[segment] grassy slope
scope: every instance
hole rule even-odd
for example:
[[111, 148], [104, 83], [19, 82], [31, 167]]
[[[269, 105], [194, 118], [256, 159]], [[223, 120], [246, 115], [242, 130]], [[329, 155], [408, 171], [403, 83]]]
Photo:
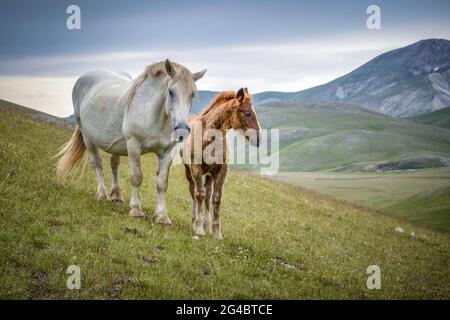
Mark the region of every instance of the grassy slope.
[[439, 187], [416, 194], [410, 197], [406, 198], [391, 206], [388, 206], [385, 210], [393, 215], [400, 217], [407, 217], [409, 220], [421, 223], [426, 223], [434, 227], [443, 227], [450, 231], [450, 185], [444, 185]]
[[450, 129], [450, 107], [448, 107], [443, 109], [435, 111], [418, 116], [410, 118], [408, 118], [412, 121], [417, 123]]
[[[170, 228], [152, 224], [150, 218], [155, 202], [155, 158], [149, 155], [144, 157], [143, 165], [145, 176], [142, 192], [143, 206], [148, 215], [144, 220], [129, 218], [127, 206], [93, 200], [96, 187], [93, 173], [89, 170], [83, 178], [65, 186], [59, 185], [55, 179], [51, 157], [70, 136], [70, 130], [32, 121], [20, 115], [2, 112], [0, 119], [0, 298], [329, 298], [450, 298], [450, 240], [447, 234], [417, 227], [291, 187], [256, 177], [231, 172], [225, 186], [223, 206], [223, 241], [216, 241], [209, 237], [197, 241], [193, 240], [190, 222], [191, 203], [181, 166], [174, 166], [171, 171], [168, 198], [169, 212], [175, 224]], [[73, 263], [81, 267], [82, 288], [79, 292], [66, 289], [66, 268]], [[367, 266], [378, 264], [382, 271], [382, 290], [370, 291], [366, 289]], [[122, 181], [128, 200], [130, 193], [127, 163], [122, 161]], [[393, 231], [399, 224], [408, 232], [415, 229], [415, 237]]]
[[350, 105], [334, 103], [322, 104], [296, 104], [280, 102], [256, 106], [262, 127], [267, 128], [280, 128], [281, 150], [280, 162], [282, 171], [312, 171], [321, 170], [354, 171], [360, 170], [369, 164], [378, 163], [389, 160], [422, 159], [423, 165], [433, 166], [437, 164], [428, 157], [450, 157], [450, 132], [444, 129], [412, 123], [411, 121], [390, 117], [375, 113]]
[[385, 213], [419, 223], [443, 229], [450, 230], [450, 196], [440, 193], [438, 197], [436, 192], [450, 185], [450, 167], [401, 172], [367, 173], [294, 172], [279, 173], [277, 179], [337, 198], [379, 210]]

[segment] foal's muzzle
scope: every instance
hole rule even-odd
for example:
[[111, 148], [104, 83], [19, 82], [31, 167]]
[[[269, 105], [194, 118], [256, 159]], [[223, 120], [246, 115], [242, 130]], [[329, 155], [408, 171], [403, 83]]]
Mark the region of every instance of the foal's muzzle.
[[172, 133], [172, 140], [180, 142], [187, 138], [189, 136], [190, 130], [189, 126], [186, 124], [176, 124]]

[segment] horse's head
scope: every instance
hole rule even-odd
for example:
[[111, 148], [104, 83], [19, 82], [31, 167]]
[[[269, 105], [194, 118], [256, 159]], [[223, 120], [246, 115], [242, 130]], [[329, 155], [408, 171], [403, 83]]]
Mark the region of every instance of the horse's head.
[[252, 145], [259, 147], [261, 139], [261, 131], [258, 119], [252, 103], [252, 97], [248, 92], [247, 88], [242, 88], [237, 91], [234, 104], [233, 113], [231, 117], [231, 127], [236, 130], [240, 130], [244, 131], [244, 136], [247, 141]]
[[196, 81], [202, 78], [206, 72], [206, 70], [194, 73], [192, 73], [187, 69], [182, 66], [174, 64], [167, 59], [165, 61], [165, 70], [169, 78], [166, 99], [166, 111], [172, 121], [173, 129], [172, 137], [174, 140], [181, 141], [187, 137], [190, 131], [188, 121], [191, 111], [193, 100], [197, 92], [195, 81]]

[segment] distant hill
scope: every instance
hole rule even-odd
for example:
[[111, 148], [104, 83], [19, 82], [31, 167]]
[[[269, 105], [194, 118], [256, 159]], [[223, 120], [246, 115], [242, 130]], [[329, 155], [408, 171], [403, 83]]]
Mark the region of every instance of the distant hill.
[[384, 53], [351, 72], [326, 84], [299, 92], [292, 97], [287, 98], [291, 101], [320, 101], [324, 102], [337, 101], [346, 101], [371, 110], [397, 117], [403, 117], [412, 116], [440, 109], [450, 105], [450, 41], [442, 39], [430, 39], [420, 41], [406, 47]]
[[385, 210], [397, 217], [405, 218], [418, 223], [426, 222], [434, 227], [445, 228], [449, 229], [450, 227], [448, 220], [449, 213], [450, 193], [450, 185], [447, 184], [415, 195], [402, 200], [395, 204], [386, 208]]
[[409, 119], [417, 123], [435, 126], [450, 129], [450, 107], [448, 107], [443, 109], [428, 113], [418, 116], [410, 118]]
[[301, 103], [283, 102], [279, 101], [256, 106], [262, 128], [280, 128], [280, 161], [281, 169], [285, 171], [314, 171], [321, 170], [344, 171], [380, 171], [414, 169], [420, 168], [446, 166], [450, 164], [450, 131], [445, 129], [413, 123], [407, 120], [388, 116], [345, 103]]
[[42, 112], [29, 108], [20, 105], [4, 100], [0, 99], [0, 111], [5, 111], [12, 112], [25, 115], [34, 119], [38, 121], [47, 123], [51, 124], [66, 125], [72, 122], [67, 120], [74, 116], [71, 116], [65, 119], [61, 118]]

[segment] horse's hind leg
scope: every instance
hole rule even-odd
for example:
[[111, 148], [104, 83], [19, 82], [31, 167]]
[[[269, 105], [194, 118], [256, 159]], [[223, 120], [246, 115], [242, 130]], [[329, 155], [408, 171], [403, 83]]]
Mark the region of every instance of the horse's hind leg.
[[95, 172], [98, 184], [97, 193], [97, 200], [108, 200], [109, 198], [107, 193], [104, 179], [103, 175], [103, 171], [102, 158], [98, 147], [88, 140], [89, 139], [84, 138], [84, 142], [89, 153], [92, 165]]
[[206, 194], [204, 202], [205, 202], [205, 210], [204, 227], [205, 231], [209, 233], [212, 233], [211, 217], [210, 205], [212, 192], [212, 188], [213, 178], [211, 175], [207, 175], [205, 179], [205, 184]]
[[144, 213], [142, 212], [140, 199], [139, 192], [140, 187], [143, 181], [143, 177], [142, 173], [140, 157], [142, 153], [141, 149], [141, 145], [136, 139], [132, 138], [127, 141], [127, 148], [129, 161], [130, 165], [131, 175], [132, 193], [130, 203], [130, 215], [133, 217], [144, 217]]
[[112, 171], [112, 185], [110, 193], [110, 197], [112, 201], [123, 202], [124, 198], [119, 184], [119, 172], [120, 156], [116, 155], [111, 155], [110, 159], [110, 163]]

